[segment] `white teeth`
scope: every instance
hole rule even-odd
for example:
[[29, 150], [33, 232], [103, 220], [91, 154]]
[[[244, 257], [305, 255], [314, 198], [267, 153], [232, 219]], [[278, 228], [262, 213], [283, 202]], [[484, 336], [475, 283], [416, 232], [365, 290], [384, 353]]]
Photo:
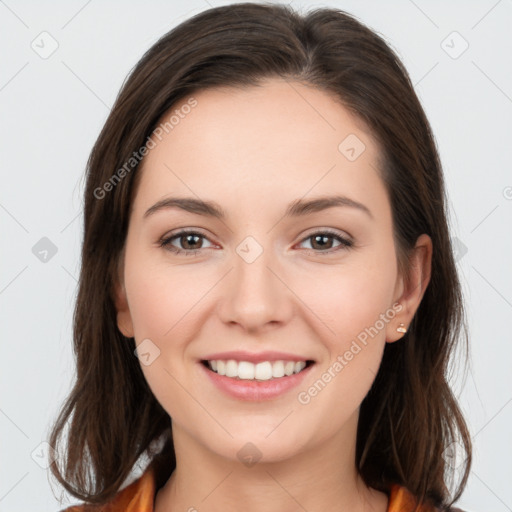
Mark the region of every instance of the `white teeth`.
[[226, 373], [226, 363], [223, 361], [219, 360], [218, 362], [217, 360], [217, 373], [220, 375], [225, 375]]
[[301, 370], [305, 368], [306, 364], [304, 361], [299, 361], [301, 362], [296, 362], [294, 368], [294, 373], [297, 373], [301, 371]]
[[258, 380], [268, 380], [272, 378], [272, 366], [270, 362], [263, 362], [256, 364], [254, 378]]
[[282, 361], [276, 361], [272, 366], [272, 376], [275, 378], [279, 378], [284, 376], [285, 375], [284, 368], [284, 362]]
[[225, 371], [225, 375], [228, 377], [234, 377], [238, 376], [238, 365], [236, 361], [234, 360], [229, 360], [226, 362]]
[[255, 376], [255, 365], [251, 363], [243, 361], [239, 363], [238, 364], [238, 375], [240, 379], [242, 379], [253, 380]]
[[258, 380], [265, 381], [274, 378], [279, 378], [297, 373], [303, 370], [306, 366], [306, 361], [300, 361], [297, 362], [280, 360], [271, 362], [267, 361], [255, 364], [245, 361], [238, 362], [234, 360], [212, 360], [207, 362], [211, 369], [220, 375], [224, 375], [228, 377], [246, 380]]
[[285, 363], [284, 370], [286, 376], [289, 376], [293, 374], [295, 366], [295, 364], [293, 361], [289, 361]]

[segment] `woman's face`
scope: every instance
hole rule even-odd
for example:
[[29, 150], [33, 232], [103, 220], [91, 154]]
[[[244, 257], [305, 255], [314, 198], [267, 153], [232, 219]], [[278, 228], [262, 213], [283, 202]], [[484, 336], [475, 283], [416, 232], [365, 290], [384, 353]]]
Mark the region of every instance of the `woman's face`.
[[[414, 313], [397, 270], [390, 204], [377, 168], [378, 148], [370, 134], [348, 111], [326, 93], [304, 85], [269, 79], [261, 88], [204, 90], [174, 106], [161, 122], [173, 120], [152, 139], [157, 144], [145, 155], [140, 183], [133, 203], [125, 249], [124, 264], [117, 300], [119, 330], [135, 338], [142, 370], [154, 395], [171, 417], [174, 428], [205, 449], [230, 459], [252, 456], [264, 461], [281, 460], [342, 436], [353, 441], [360, 406], [378, 371], [385, 343], [404, 336], [395, 330], [400, 322], [408, 323]], [[217, 365], [246, 378], [220, 376], [205, 366], [204, 360], [235, 361]], [[302, 367], [285, 362], [315, 361], [295, 376], [278, 377], [283, 371]], [[188, 198], [184, 206], [151, 207], [162, 201]], [[309, 201], [338, 197], [327, 206]], [[212, 215], [213, 208], [199, 205], [204, 200], [224, 216]], [[173, 236], [185, 228], [194, 234]]]

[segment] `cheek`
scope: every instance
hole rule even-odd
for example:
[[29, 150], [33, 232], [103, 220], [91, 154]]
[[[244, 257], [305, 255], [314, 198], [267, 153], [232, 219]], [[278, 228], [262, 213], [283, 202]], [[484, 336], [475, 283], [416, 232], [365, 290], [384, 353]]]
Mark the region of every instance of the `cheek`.
[[[190, 266], [185, 265], [181, 267], [167, 264], [163, 265], [161, 260], [156, 261], [147, 252], [134, 248], [132, 252], [127, 251], [125, 263], [125, 283], [133, 325], [136, 346], [143, 343], [150, 347], [151, 363], [146, 365], [141, 357], [141, 368], [148, 384], [154, 395], [171, 417], [180, 419], [183, 412], [190, 410], [190, 397], [182, 387], [185, 380], [183, 374], [184, 362], [187, 355], [188, 342], [193, 339], [198, 327], [198, 320], [196, 314], [199, 310], [199, 303], [212, 285], [206, 276], [191, 280]], [[152, 344], [147, 345], [146, 339], [151, 340]]]
[[396, 264], [394, 259], [390, 257], [386, 259], [376, 255], [356, 261], [358, 263], [327, 267], [316, 273], [315, 278], [307, 277], [296, 283], [296, 289], [306, 304], [310, 306], [315, 315], [325, 326], [322, 332], [328, 333], [328, 339], [332, 340], [329, 345], [332, 350], [343, 349], [346, 344], [368, 330], [376, 326], [383, 336], [385, 330], [381, 320], [382, 315], [388, 313], [388, 317], [395, 314], [391, 307], [396, 277]]
[[[155, 255], [155, 250], [139, 249], [134, 245], [131, 252], [127, 249], [125, 264], [125, 284], [128, 297], [136, 346], [148, 339], [155, 345], [149, 345], [157, 356], [149, 365], [141, 364], [141, 368], [153, 393], [170, 414], [183, 409], [190, 397], [185, 393], [179, 383], [185, 381], [184, 370], [196, 354], [192, 354], [193, 346], [190, 342], [197, 338], [203, 322], [209, 295], [219, 278], [212, 267], [197, 265], [173, 265], [164, 253]], [[166, 407], [172, 403], [173, 412]]]
[[[394, 281], [396, 277], [394, 261], [390, 260], [389, 265], [365, 265], [360, 268], [353, 267], [347, 272], [340, 271], [330, 279], [328, 293], [320, 288], [310, 291], [309, 300], [315, 307], [315, 313], [329, 328], [328, 334], [321, 340], [327, 349], [328, 355], [322, 362], [315, 380], [301, 390], [298, 399], [300, 410], [306, 414], [304, 421], [313, 423], [315, 429], [322, 433], [318, 440], [334, 435], [338, 430], [358, 408], [371, 387], [380, 366], [386, 339], [386, 327], [396, 314], [395, 309], [391, 307]], [[327, 409], [331, 421], [327, 424], [321, 423]], [[317, 333], [321, 327], [318, 321]]]
[[212, 286], [207, 275], [201, 275], [201, 270], [193, 270], [193, 276], [189, 265], [171, 265], [163, 258], [155, 258], [143, 251], [134, 250], [126, 260], [125, 274], [126, 286], [134, 329], [135, 337], [137, 341], [147, 338], [153, 338], [160, 341], [173, 338], [177, 341], [183, 337], [178, 336], [194, 318], [194, 309]]

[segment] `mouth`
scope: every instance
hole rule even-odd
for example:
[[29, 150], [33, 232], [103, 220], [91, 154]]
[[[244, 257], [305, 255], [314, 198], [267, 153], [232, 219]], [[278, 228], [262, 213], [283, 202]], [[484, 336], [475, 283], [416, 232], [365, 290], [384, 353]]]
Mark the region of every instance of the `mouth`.
[[277, 381], [301, 373], [314, 364], [314, 360], [293, 361], [287, 360], [265, 361], [254, 363], [247, 361], [239, 361], [232, 359], [225, 360], [217, 359], [212, 360], [201, 360], [201, 364], [212, 373], [235, 380], [242, 381], [254, 381], [258, 382], [273, 381]]

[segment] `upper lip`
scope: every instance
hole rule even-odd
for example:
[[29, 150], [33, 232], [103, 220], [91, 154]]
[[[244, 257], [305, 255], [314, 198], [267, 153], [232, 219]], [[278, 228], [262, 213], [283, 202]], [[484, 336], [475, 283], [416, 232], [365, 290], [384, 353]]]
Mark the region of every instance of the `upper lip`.
[[228, 360], [245, 361], [254, 363], [258, 363], [268, 361], [276, 361], [280, 360], [291, 361], [308, 361], [313, 359], [290, 353], [271, 351], [266, 351], [254, 353], [243, 351], [229, 351], [227, 352], [221, 352], [208, 355], [202, 359], [207, 361], [216, 360], [222, 360], [226, 361]]

